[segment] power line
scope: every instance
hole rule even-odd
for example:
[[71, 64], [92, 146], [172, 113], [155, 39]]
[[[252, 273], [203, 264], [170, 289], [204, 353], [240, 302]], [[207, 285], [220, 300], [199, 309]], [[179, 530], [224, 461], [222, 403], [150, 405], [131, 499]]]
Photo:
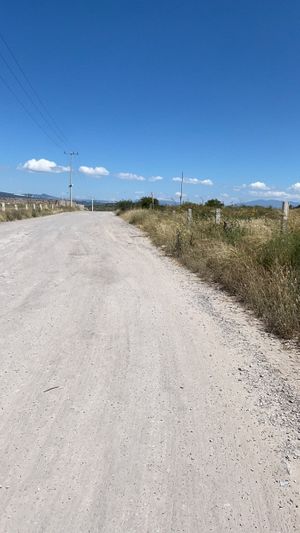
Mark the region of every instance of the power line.
[[3, 61], [11, 74], [21, 88], [36, 110], [45, 122], [55, 135], [61, 144], [61, 148], [62, 147], [64, 142], [60, 135], [58, 135], [51, 124], [36, 104], [30, 94], [19, 79], [4, 56], [0, 50], [0, 56]]
[[55, 139], [52, 138], [44, 128], [35, 118], [32, 114], [27, 108], [19, 97], [16, 93], [2, 76], [0, 73], [0, 79], [2, 82], [6, 87], [12, 94], [26, 113], [31, 119], [38, 127], [48, 138], [48, 139], [60, 149], [61, 149], [61, 145], [57, 143]]
[[54, 126], [64, 142], [68, 143], [68, 139], [62, 130], [49, 112], [46, 106], [40, 97], [38, 93], [32, 84], [29, 78], [20, 64], [20, 63], [4, 37], [0, 31], [0, 38], [22, 74], [28, 85], [38, 101], [40, 105], [44, 110], [47, 115], [52, 122]]
[[5, 46], [16, 65], [19, 70], [39, 105], [35, 102], [33, 98], [17, 75], [14, 70], [0, 51], [1, 57], [10, 72], [21, 88], [24, 92], [31, 103], [47, 125], [52, 131], [64, 148], [69, 143], [68, 139], [53, 117], [49, 112], [46, 106], [33, 86], [29, 78], [6, 40], [0, 31], [0, 39]]

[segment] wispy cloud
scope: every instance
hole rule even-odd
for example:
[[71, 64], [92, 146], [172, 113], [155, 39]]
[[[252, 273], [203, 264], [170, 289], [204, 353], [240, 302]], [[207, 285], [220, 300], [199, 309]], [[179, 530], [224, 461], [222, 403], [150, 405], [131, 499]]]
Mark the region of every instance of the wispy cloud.
[[[207, 179], [201, 180], [197, 178], [184, 178], [182, 183], [196, 185], [213, 186], [213, 182], [211, 179]], [[181, 182], [183, 178], [179, 177], [174, 177], [171, 179], [175, 182]]]
[[150, 182], [155, 182], [160, 181], [164, 179], [162, 176], [151, 176], [149, 179]]
[[128, 172], [121, 172], [115, 175], [119, 178], [119, 179], [131, 181], [145, 181], [145, 177], [143, 176]]
[[174, 201], [174, 198], [168, 194], [161, 192], [159, 192], [157, 196], [157, 199], [160, 201]]
[[59, 165], [53, 161], [48, 160], [43, 158], [38, 160], [33, 158], [18, 166], [18, 169], [25, 170], [31, 172], [57, 173], [61, 173], [65, 172], [69, 170], [69, 166], [63, 166]]
[[233, 190], [237, 192], [241, 191], [242, 190], [247, 188], [247, 184], [241, 184], [243, 185], [235, 186], [234, 185]]
[[[181, 192], [176, 192], [175, 195], [176, 198], [180, 198], [181, 196]], [[182, 195], [183, 199], [184, 198], [187, 196], [184, 192]]]
[[109, 171], [104, 167], [96, 167], [80, 166], [78, 171], [88, 176], [98, 178], [96, 177], [101, 177], [109, 175]]

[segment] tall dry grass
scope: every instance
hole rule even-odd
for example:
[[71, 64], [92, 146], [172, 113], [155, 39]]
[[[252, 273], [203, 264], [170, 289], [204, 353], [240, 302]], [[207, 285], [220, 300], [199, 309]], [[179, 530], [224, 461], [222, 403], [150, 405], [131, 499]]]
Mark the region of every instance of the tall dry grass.
[[74, 210], [73, 208], [66, 207], [56, 206], [53, 210], [49, 208], [43, 208], [41, 211], [39, 208], [33, 209], [30, 205], [26, 211], [26, 207], [21, 204], [18, 206], [18, 210], [15, 210], [14, 207], [7, 207], [5, 211], [0, 211], [0, 222], [5, 222], [24, 219], [29, 218], [34, 218], [60, 213], [60, 212]]
[[125, 220], [143, 229], [157, 246], [163, 247], [164, 252], [175, 257], [184, 265], [205, 280], [216, 282], [254, 311], [264, 322], [268, 330], [286, 339], [300, 340], [300, 210], [291, 211], [289, 230], [286, 234], [281, 234], [280, 212], [276, 210], [262, 210], [258, 216], [252, 216], [242, 210], [223, 211], [227, 223], [226, 228], [216, 225], [211, 213], [196, 212], [192, 223], [188, 225], [186, 209], [167, 210], [135, 210], [127, 212], [122, 215]]

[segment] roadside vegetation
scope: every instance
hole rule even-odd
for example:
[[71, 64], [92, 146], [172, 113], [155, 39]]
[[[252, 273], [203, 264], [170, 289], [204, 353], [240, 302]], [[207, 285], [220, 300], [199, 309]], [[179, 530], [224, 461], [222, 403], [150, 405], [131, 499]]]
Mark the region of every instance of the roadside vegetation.
[[42, 211], [37, 205], [35, 210], [31, 205], [28, 205], [28, 209], [25, 208], [25, 205], [19, 204], [17, 210], [12, 206], [6, 207], [5, 211], [0, 211], [0, 222], [5, 222], [9, 221], [20, 220], [28, 218], [33, 218], [55, 214], [62, 212], [68, 211], [72, 211], [75, 209], [69, 207], [55, 206], [53, 210], [49, 206], [47, 207], [43, 206]]
[[[286, 339], [300, 340], [300, 209], [294, 209], [290, 211], [289, 225], [286, 231], [282, 231], [282, 218], [280, 210], [268, 208], [240, 207], [223, 207], [221, 224], [216, 224], [215, 216], [216, 210], [214, 204], [203, 206], [185, 204], [181, 207], [170, 207], [150, 209], [132, 209], [122, 211], [122, 217], [128, 222], [136, 225], [147, 233], [155, 244], [163, 249], [165, 253], [175, 258], [203, 279], [217, 283], [241, 301], [263, 320], [268, 330]], [[188, 221], [188, 207], [192, 207], [192, 220]]]

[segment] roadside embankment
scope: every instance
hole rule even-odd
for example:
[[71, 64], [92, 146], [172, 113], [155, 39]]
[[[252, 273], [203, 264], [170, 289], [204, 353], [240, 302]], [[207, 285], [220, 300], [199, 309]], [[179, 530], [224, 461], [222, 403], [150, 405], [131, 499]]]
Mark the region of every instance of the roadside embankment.
[[167, 255], [176, 257], [178, 261], [205, 280], [216, 282], [223, 288], [235, 296], [263, 320], [268, 330], [283, 338], [300, 341], [300, 211], [295, 209], [291, 212], [288, 229], [283, 232], [280, 220], [280, 211], [268, 209], [262, 210], [254, 216], [246, 210], [240, 209], [224, 210], [221, 224], [217, 224], [212, 212], [200, 208], [193, 211], [193, 218], [189, 220], [187, 208], [169, 209], [161, 210], [132, 210], [122, 214], [124, 220], [139, 227], [147, 233], [155, 244], [162, 248]]

